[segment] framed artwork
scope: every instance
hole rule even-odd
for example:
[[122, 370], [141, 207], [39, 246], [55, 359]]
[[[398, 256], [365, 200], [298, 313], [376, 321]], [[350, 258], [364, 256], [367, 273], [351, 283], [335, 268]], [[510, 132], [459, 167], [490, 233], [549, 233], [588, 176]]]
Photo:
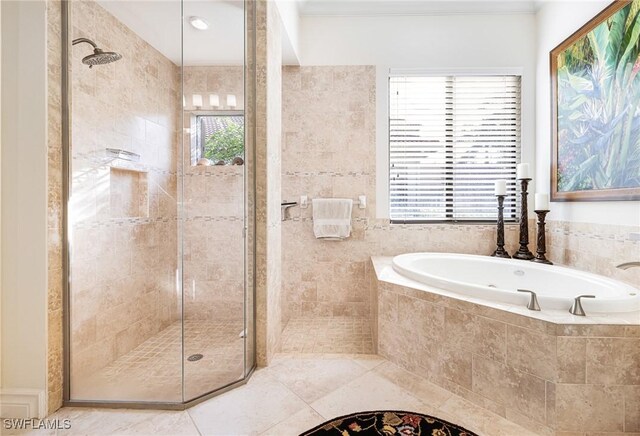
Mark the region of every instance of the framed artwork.
[[551, 187], [552, 201], [640, 200], [640, 0], [628, 1], [616, 1], [551, 51], [552, 131]]

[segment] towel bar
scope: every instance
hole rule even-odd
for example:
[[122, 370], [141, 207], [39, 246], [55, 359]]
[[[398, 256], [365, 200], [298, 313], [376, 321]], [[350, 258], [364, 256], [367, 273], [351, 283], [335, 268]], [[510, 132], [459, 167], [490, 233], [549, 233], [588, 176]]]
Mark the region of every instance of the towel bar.
[[[358, 195], [358, 200], [354, 200], [353, 203], [354, 205], [358, 205], [359, 209], [365, 209], [367, 205], [367, 202], [366, 195]], [[309, 204], [311, 200], [308, 196], [301, 196], [300, 199], [299, 206], [304, 209], [308, 208]]]

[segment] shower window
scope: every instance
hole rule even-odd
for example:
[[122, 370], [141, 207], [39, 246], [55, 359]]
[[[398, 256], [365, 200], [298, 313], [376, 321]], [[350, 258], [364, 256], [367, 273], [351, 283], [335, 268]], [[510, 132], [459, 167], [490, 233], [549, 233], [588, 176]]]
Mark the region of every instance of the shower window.
[[196, 136], [196, 142], [200, 157], [205, 158], [215, 164], [219, 163], [232, 164], [236, 158], [240, 158], [244, 159], [244, 117], [241, 111], [223, 114], [216, 114], [196, 115], [195, 122], [197, 131]]
[[444, 76], [397, 75], [390, 77], [389, 113], [390, 217], [394, 222], [483, 221], [495, 220], [497, 215], [494, 187], [495, 180], [506, 179], [508, 192], [505, 201], [505, 221], [515, 221], [517, 216], [516, 193], [516, 165], [520, 159], [520, 128], [521, 122], [520, 97], [521, 77], [516, 75]]

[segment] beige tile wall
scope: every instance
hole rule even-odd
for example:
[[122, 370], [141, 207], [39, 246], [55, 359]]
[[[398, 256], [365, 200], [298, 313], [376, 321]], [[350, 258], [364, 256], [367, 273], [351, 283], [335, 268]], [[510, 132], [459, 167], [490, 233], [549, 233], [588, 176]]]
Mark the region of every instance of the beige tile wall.
[[[72, 2], [72, 38], [88, 37], [105, 49], [115, 50], [123, 55], [122, 60], [90, 69], [80, 61], [92, 49], [83, 43], [72, 48], [71, 67], [72, 107], [72, 176], [70, 212], [72, 246], [71, 269], [71, 372], [75, 374], [96, 370], [132, 349], [179, 317], [179, 303], [175, 289], [175, 273], [177, 265], [177, 156], [179, 84], [178, 67], [94, 2]], [[142, 155], [139, 163], [133, 163], [106, 157], [105, 148], [125, 149]]]
[[459, 300], [380, 281], [373, 283], [378, 299], [378, 353], [390, 360], [489, 410], [541, 434], [550, 434], [573, 431], [577, 434], [616, 434], [637, 432], [640, 427], [640, 326], [607, 325], [559, 325]]
[[[185, 319], [240, 319], [244, 318], [244, 241], [242, 236], [244, 221], [244, 176], [245, 166], [195, 166], [190, 164], [195, 161], [191, 145], [190, 134], [185, 134], [184, 139], [184, 178], [183, 182], [184, 208], [184, 260], [183, 265], [185, 289], [184, 308]], [[203, 67], [184, 67], [184, 93], [189, 103], [193, 94], [202, 94], [205, 105], [202, 110], [210, 110], [208, 94], [218, 94], [223, 105], [227, 94], [236, 94], [238, 105], [234, 110], [243, 110], [244, 96], [243, 66], [201, 66]], [[190, 126], [192, 116], [199, 112], [188, 105], [184, 114], [184, 125]]]
[[554, 262], [627, 282], [636, 287], [640, 287], [640, 268], [634, 268], [625, 271], [615, 267], [621, 263], [640, 260], [640, 241], [631, 237], [632, 233], [640, 233], [640, 227], [553, 221], [547, 222], [547, 257]]
[[283, 327], [281, 318], [282, 314], [282, 278], [280, 205], [281, 201], [281, 160], [282, 156], [281, 143], [282, 93], [282, 59], [281, 24], [277, 7], [273, 1], [259, 0], [255, 2], [256, 12], [256, 150], [255, 154], [256, 168], [256, 352], [258, 365], [265, 366], [275, 351], [279, 348]]
[[245, 81], [245, 99], [247, 103], [245, 107], [245, 167], [248, 169], [245, 174], [246, 198], [246, 226], [245, 287], [246, 291], [245, 318], [245, 326], [248, 339], [245, 343], [245, 370], [247, 375], [256, 364], [257, 345], [256, 332], [256, 268], [257, 261], [256, 250], [256, 178], [256, 113], [257, 109], [256, 100], [257, 91], [256, 38], [256, 2], [250, 2], [245, 5], [245, 35], [246, 39], [245, 50], [245, 77], [249, 78]]
[[[298, 201], [301, 195], [312, 197], [344, 197], [357, 199], [358, 195], [366, 194], [369, 204], [366, 210], [354, 209], [352, 237], [342, 242], [317, 241], [312, 235], [311, 209], [290, 208], [290, 220], [283, 222], [283, 265], [284, 319], [309, 315], [370, 317], [371, 298], [366, 291], [369, 257], [378, 255], [387, 256], [416, 251], [452, 252], [487, 255], [495, 249], [495, 226], [442, 224], [390, 225], [388, 221], [375, 219], [375, 97], [376, 87], [375, 66], [324, 66], [320, 67], [285, 67], [283, 71], [283, 126], [282, 199], [288, 201]], [[629, 240], [629, 233], [640, 229], [620, 226], [553, 222], [553, 210], [549, 215], [547, 246], [549, 259], [566, 265], [640, 284], [640, 270], [619, 271], [612, 267], [615, 263], [640, 258], [640, 243]], [[518, 225], [506, 225], [506, 248], [511, 254], [518, 249]], [[529, 220], [529, 249], [535, 253], [535, 220]]]
[[62, 137], [61, 82], [62, 65], [61, 54], [61, 2], [57, 0], [49, 0], [47, 4], [47, 55], [48, 73], [47, 78], [48, 100], [48, 129], [47, 133], [48, 173], [48, 229], [47, 233], [48, 245], [48, 273], [47, 366], [47, 409], [49, 414], [61, 407], [63, 395], [63, 322], [62, 294], [63, 282], [62, 258]]
[[283, 71], [283, 129], [282, 198], [286, 201], [298, 201], [302, 194], [310, 198], [329, 197], [341, 197], [357, 199], [358, 195], [366, 195], [369, 203], [367, 210], [353, 209], [353, 232], [350, 239], [342, 242], [316, 241], [313, 235], [310, 209], [289, 208], [290, 220], [283, 222], [283, 271], [284, 313], [285, 319], [307, 315], [368, 317], [370, 299], [366, 294], [365, 269], [372, 252], [372, 241], [366, 237], [365, 230], [369, 221], [374, 218], [375, 202], [375, 68], [367, 66], [348, 67], [285, 67]]
[[[370, 317], [371, 301], [367, 288], [369, 257], [376, 255], [392, 255], [413, 251], [441, 251], [489, 254], [495, 249], [495, 226], [461, 225], [390, 225], [388, 221], [375, 219], [375, 170], [376, 74], [374, 66], [329, 66], [325, 67], [285, 67], [283, 71], [283, 128], [282, 199], [289, 201], [299, 201], [299, 196], [356, 198], [363, 193], [368, 198], [367, 210], [353, 208], [353, 236], [342, 242], [317, 241], [312, 234], [311, 209], [291, 208], [289, 221], [283, 222], [283, 264], [284, 318], [307, 316], [341, 316]], [[517, 237], [517, 226], [509, 225], [506, 231], [507, 247], [513, 251]]]
[[[193, 94], [199, 94], [203, 96], [203, 110], [244, 110], [244, 89], [243, 66], [232, 65], [224, 66], [219, 66], [184, 66], [184, 93], [187, 100], [187, 110], [193, 109], [191, 98]], [[226, 106], [226, 96], [230, 94], [236, 95], [237, 105], [234, 109]], [[217, 94], [219, 97], [220, 107], [211, 107], [209, 104], [209, 94]]]

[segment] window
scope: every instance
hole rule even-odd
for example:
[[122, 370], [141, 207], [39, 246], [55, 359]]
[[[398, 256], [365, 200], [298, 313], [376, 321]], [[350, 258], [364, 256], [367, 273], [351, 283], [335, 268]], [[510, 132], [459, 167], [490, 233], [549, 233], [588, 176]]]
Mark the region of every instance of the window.
[[394, 222], [439, 221], [484, 221], [495, 220], [497, 216], [497, 203], [494, 193], [494, 181], [500, 179], [508, 180], [504, 214], [506, 221], [516, 221], [516, 166], [520, 158], [520, 76], [513, 75], [495, 76], [436, 76], [391, 75], [390, 80], [389, 160], [390, 166], [390, 219]]
[[208, 159], [214, 164], [221, 162], [227, 164], [231, 164], [236, 157], [244, 158], [244, 117], [242, 112], [230, 112], [223, 114], [217, 114], [197, 115], [195, 120], [196, 122], [196, 140], [199, 153], [197, 155]]

